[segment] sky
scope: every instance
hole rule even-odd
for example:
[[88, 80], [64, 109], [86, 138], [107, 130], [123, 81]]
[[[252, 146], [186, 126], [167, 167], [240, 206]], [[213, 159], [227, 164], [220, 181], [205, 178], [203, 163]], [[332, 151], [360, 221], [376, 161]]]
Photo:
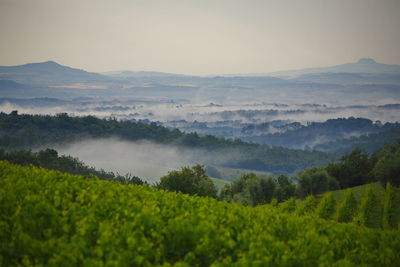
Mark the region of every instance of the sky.
[[387, 64], [400, 64], [400, 0], [394, 0], [200, 0], [33, 0], [0, 0], [0, 65], [15, 65], [52, 60], [64, 65], [96, 72], [123, 70], [145, 70], [198, 75], [248, 73], [264, 73], [283, 70], [336, 65], [355, 61], [366, 56]]

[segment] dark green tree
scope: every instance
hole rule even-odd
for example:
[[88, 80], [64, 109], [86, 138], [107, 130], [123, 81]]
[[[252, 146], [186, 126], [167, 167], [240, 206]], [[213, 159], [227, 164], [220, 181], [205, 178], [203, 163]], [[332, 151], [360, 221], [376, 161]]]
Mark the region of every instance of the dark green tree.
[[290, 198], [290, 197], [294, 197], [296, 193], [296, 187], [290, 180], [286, 175], [279, 175], [277, 178], [278, 186], [276, 190], [276, 196], [279, 202], [282, 202]]
[[345, 188], [352, 187], [360, 185], [367, 183], [372, 180], [370, 174], [373, 167], [373, 164], [370, 159], [368, 154], [361, 150], [357, 148], [342, 157], [340, 162], [334, 163], [329, 164], [326, 168], [328, 172], [331, 176], [335, 177], [339, 184], [341, 188]]
[[228, 201], [232, 201], [241, 204], [254, 206], [260, 204], [265, 204], [270, 202], [275, 195], [276, 184], [275, 180], [271, 177], [265, 178], [261, 178], [252, 173], [248, 173], [243, 175], [238, 179], [230, 184], [223, 187], [221, 191], [221, 199]]
[[199, 165], [196, 165], [191, 168], [187, 167], [184, 167], [180, 170], [172, 171], [168, 173], [168, 175], [161, 177], [160, 181], [157, 185], [158, 188], [170, 191], [180, 192], [191, 195], [206, 196], [216, 198], [217, 196], [217, 190], [212, 180], [205, 174], [205, 170], [203, 166]]
[[376, 154], [377, 161], [374, 167], [372, 172], [375, 177], [381, 182], [381, 184], [385, 186], [388, 182], [395, 186], [400, 186], [400, 140], [396, 144], [388, 145]]
[[297, 192], [299, 196], [303, 198], [311, 194], [320, 194], [329, 190], [333, 190], [338, 189], [338, 183], [336, 179], [330, 175], [328, 173], [323, 167], [310, 167], [299, 174], [297, 178], [298, 182]]

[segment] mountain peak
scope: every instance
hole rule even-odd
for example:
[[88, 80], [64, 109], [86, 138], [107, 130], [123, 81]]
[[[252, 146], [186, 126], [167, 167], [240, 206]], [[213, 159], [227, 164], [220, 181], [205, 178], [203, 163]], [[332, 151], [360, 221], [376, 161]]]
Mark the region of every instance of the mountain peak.
[[40, 64], [52, 66], [61, 66], [61, 65], [54, 61], [46, 61], [44, 62], [38, 64]]
[[356, 63], [365, 64], [377, 64], [377, 63], [374, 59], [370, 58], [362, 58]]

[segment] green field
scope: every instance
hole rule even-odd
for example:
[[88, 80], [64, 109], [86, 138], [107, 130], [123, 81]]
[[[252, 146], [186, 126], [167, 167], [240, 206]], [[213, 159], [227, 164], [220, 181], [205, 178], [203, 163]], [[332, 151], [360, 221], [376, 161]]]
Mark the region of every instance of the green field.
[[153, 189], [143, 185], [124, 185], [120, 183], [71, 175], [30, 166], [26, 167], [0, 162], [0, 266], [193, 266], [397, 266], [400, 261], [400, 234], [398, 230], [377, 230], [351, 224], [286, 213], [270, 205], [253, 207], [246, 207], [215, 200]]

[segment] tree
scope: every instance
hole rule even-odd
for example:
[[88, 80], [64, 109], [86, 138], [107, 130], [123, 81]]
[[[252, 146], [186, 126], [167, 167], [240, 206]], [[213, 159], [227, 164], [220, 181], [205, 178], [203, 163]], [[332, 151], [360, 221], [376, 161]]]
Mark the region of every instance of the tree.
[[380, 181], [382, 185], [387, 185], [385, 184], [389, 182], [395, 186], [400, 186], [400, 141], [396, 142], [398, 143], [392, 145], [385, 148], [384, 152], [378, 160], [374, 167], [372, 172], [375, 177]]
[[232, 201], [241, 204], [254, 206], [260, 204], [265, 204], [270, 202], [275, 195], [276, 184], [275, 180], [271, 177], [265, 178], [261, 178], [252, 173], [248, 173], [243, 175], [238, 179], [230, 184], [223, 187], [221, 191], [221, 199], [228, 201]]
[[203, 166], [199, 165], [196, 165], [191, 168], [187, 167], [183, 167], [181, 170], [173, 171], [169, 172], [168, 175], [161, 177], [160, 181], [157, 185], [158, 188], [170, 191], [180, 192], [185, 193], [190, 195], [207, 196], [217, 198], [217, 190], [212, 180], [205, 174], [205, 170]]
[[286, 175], [279, 175], [277, 178], [278, 183], [279, 187], [276, 190], [276, 196], [279, 202], [282, 202], [290, 198], [290, 197], [294, 197], [296, 192], [296, 187], [290, 180]]
[[341, 188], [345, 188], [352, 187], [360, 185], [367, 183], [371, 180], [370, 174], [373, 167], [373, 164], [370, 159], [367, 153], [360, 149], [356, 148], [351, 152], [347, 154], [342, 157], [340, 163], [333, 163], [329, 164], [326, 168], [329, 174], [336, 178], [339, 183]]
[[298, 186], [297, 190], [300, 197], [305, 197], [310, 194], [320, 194], [326, 191], [338, 189], [338, 183], [336, 179], [330, 175], [328, 173], [324, 168], [320, 167], [310, 167], [299, 174], [297, 178], [298, 182]]
[[276, 186], [277, 188], [275, 180], [271, 177], [269, 177], [265, 179], [261, 179], [260, 182], [262, 193], [262, 203], [270, 203], [272, 199], [275, 196]]

